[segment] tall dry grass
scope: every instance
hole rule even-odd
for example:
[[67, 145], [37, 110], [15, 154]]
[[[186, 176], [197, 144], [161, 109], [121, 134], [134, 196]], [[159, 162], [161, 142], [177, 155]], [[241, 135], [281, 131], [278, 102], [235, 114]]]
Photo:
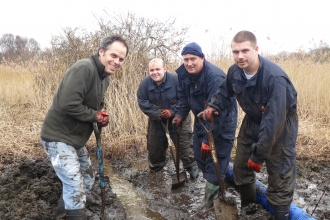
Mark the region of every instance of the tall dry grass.
[[[31, 61], [27, 63], [16, 64], [12, 63], [4, 63], [0, 65], [0, 159], [3, 164], [10, 158], [33, 157], [45, 156], [40, 143], [40, 131], [43, 120], [59, 83], [67, 67], [53, 61]], [[293, 58], [283, 61], [278, 61], [279, 65], [288, 73], [298, 92], [299, 132], [297, 148], [298, 157], [304, 157], [320, 159], [329, 159], [330, 148], [329, 143], [330, 130], [328, 125], [330, 120], [330, 108], [329, 103], [330, 93], [328, 88], [330, 63], [316, 63], [308, 59], [304, 60]], [[103, 130], [103, 142], [105, 154], [114, 157], [124, 157], [129, 151], [135, 153], [136, 156], [145, 151], [146, 146], [145, 139], [147, 118], [140, 110], [137, 103], [136, 94], [139, 84], [146, 75], [146, 70], [142, 68], [136, 68], [140, 61], [132, 55], [124, 63], [122, 68], [116, 77], [111, 76], [112, 81], [106, 93], [106, 111], [110, 113], [110, 125]], [[233, 62], [230, 58], [223, 57], [217, 60], [210, 60], [226, 72]], [[95, 140], [93, 134], [87, 145], [91, 151], [95, 150]], [[179, 64], [169, 64], [169, 70], [173, 72]], [[239, 121], [243, 118], [243, 114], [240, 110]]]

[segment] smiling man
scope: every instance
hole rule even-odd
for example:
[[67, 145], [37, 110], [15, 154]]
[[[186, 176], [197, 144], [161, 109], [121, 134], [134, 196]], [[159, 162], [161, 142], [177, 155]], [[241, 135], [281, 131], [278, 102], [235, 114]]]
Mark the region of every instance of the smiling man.
[[[225, 79], [225, 73], [218, 67], [205, 60], [204, 55], [201, 48], [198, 44], [193, 42], [188, 44], [183, 48], [182, 53], [184, 63], [177, 69], [178, 78], [179, 82], [178, 91], [180, 103], [180, 108], [174, 118], [173, 122], [179, 125], [183, 119], [187, 117], [190, 110], [192, 111], [195, 117], [194, 124], [194, 135], [193, 146], [195, 158], [199, 167], [203, 173], [203, 177], [207, 180], [205, 188], [205, 195], [202, 203], [201, 208], [210, 208], [213, 204], [213, 200], [217, 197], [219, 188], [216, 172], [211, 156], [210, 147], [204, 130], [197, 118], [197, 114], [205, 109], [206, 105], [217, 91], [218, 87]], [[232, 107], [227, 110], [219, 117], [214, 120], [214, 126], [213, 133], [216, 150], [221, 173], [221, 178], [225, 179], [225, 174], [228, 168], [230, 156], [234, 141], [237, 122], [237, 105], [234, 97], [232, 97]], [[209, 129], [211, 123], [204, 121], [205, 126]]]
[[53, 102], [48, 111], [42, 126], [41, 135], [42, 144], [52, 164], [57, 175], [62, 182], [63, 188], [55, 219], [62, 219], [65, 215], [67, 220], [73, 219], [77, 220], [86, 219], [85, 209], [86, 197], [86, 192], [90, 190], [94, 182], [94, 176], [91, 161], [85, 146], [93, 131], [93, 122], [97, 122], [100, 127], [108, 126], [109, 116], [106, 112], [101, 110], [104, 106], [104, 94], [108, 87], [110, 82], [109, 76], [117, 71], [122, 65], [124, 60], [128, 53], [128, 47], [125, 40], [121, 36], [115, 35], [103, 39], [98, 50], [98, 53], [86, 59], [79, 60], [67, 70], [53, 98]]
[[[167, 140], [165, 131], [161, 123], [166, 125], [166, 121], [169, 120], [169, 128], [170, 136], [173, 142], [176, 143], [176, 139], [174, 129], [171, 122], [178, 108], [179, 102], [177, 94], [178, 83], [177, 75], [167, 71], [162, 59], [154, 58], [149, 63], [148, 75], [140, 84], [137, 94], [138, 103], [141, 110], [144, 114], [148, 116], [147, 141], [148, 159], [150, 171], [156, 172], [160, 170], [165, 166], [166, 158], [166, 152], [169, 144]], [[191, 117], [189, 116], [183, 121], [180, 136], [180, 158], [186, 171], [190, 174], [190, 179], [196, 179], [198, 176], [198, 168], [190, 145], [191, 129]]]
[[255, 172], [259, 172], [265, 162], [268, 174], [268, 187], [266, 191], [266, 197], [268, 201], [273, 207], [275, 220], [284, 220], [289, 219], [289, 215], [290, 205], [293, 199], [296, 177], [296, 142], [298, 130], [297, 101], [297, 93], [291, 81], [286, 73], [276, 64], [266, 59], [258, 54], [259, 49], [257, 45], [257, 40], [254, 34], [249, 31], [240, 31], [234, 37], [231, 43], [232, 52], [235, 63], [229, 69], [225, 82], [221, 84], [218, 91], [212, 98], [208, 104], [208, 108], [198, 115], [208, 120], [212, 120], [213, 116], [223, 114], [224, 111], [231, 106], [231, 101], [229, 97], [235, 95], [240, 106], [245, 113], [240, 129], [237, 140], [237, 147], [233, 170], [235, 183], [240, 188], [242, 214], [251, 214], [256, 212], [256, 184], [255, 186], [256, 176]]

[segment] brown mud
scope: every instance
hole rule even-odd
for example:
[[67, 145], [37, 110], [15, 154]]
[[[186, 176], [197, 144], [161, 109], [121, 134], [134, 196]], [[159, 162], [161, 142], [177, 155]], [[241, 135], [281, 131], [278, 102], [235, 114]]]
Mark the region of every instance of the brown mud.
[[[58, 179], [48, 158], [29, 160], [22, 159], [20, 163], [5, 169], [5, 168], [0, 169], [0, 220], [41, 220], [52, 219], [55, 214], [58, 200], [62, 191], [62, 186], [60, 180]], [[109, 184], [109, 178], [105, 178], [106, 204], [105, 214], [106, 213], [110, 219], [126, 219], [126, 212], [115, 194], [113, 193]], [[86, 205], [87, 209], [86, 213], [89, 220], [99, 220], [101, 203], [100, 189], [97, 175], [91, 192], [87, 194], [87, 200]]]
[[[164, 169], [156, 173], [149, 172], [145, 154], [134, 159], [128, 160], [113, 159], [105, 161], [105, 174], [111, 177], [106, 179], [106, 193], [107, 201], [105, 213], [112, 219], [167, 219], [171, 220], [182, 219], [199, 219], [212, 220], [216, 218], [213, 208], [207, 210], [199, 209], [204, 193], [205, 181], [202, 177], [202, 172], [198, 179], [193, 181], [188, 178], [188, 182], [183, 187], [171, 191], [172, 180], [175, 170], [172, 161], [168, 162]], [[7, 165], [13, 162], [13, 165], [0, 169], [0, 220], [25, 220], [52, 219], [55, 213], [57, 204], [62, 188], [61, 184], [47, 158], [25, 159], [11, 161], [7, 158]], [[330, 220], [330, 200], [329, 189], [330, 163], [307, 160], [298, 160], [297, 175], [298, 173], [297, 184], [293, 203], [307, 213], [312, 214], [315, 219]], [[121, 201], [112, 187], [111, 174], [107, 173], [108, 165], [116, 174], [131, 185], [135, 193], [142, 197], [144, 201], [136, 200], [127, 192], [130, 205], [125, 205], [126, 201]], [[87, 196], [87, 215], [89, 220], [98, 220], [100, 215], [101, 200], [98, 176], [97, 176], [92, 190]], [[243, 216], [239, 213], [238, 219], [243, 220], [248, 219], [259, 220], [271, 219], [272, 215], [258, 204], [258, 212], [251, 216]], [[238, 211], [240, 208], [239, 194], [234, 186], [226, 183], [226, 196], [230, 196], [236, 199]], [[143, 208], [145, 216], [137, 215], [127, 211], [132, 204], [136, 204]], [[264, 170], [257, 176], [258, 180], [267, 185], [267, 175]], [[94, 163], [95, 174], [97, 169]]]

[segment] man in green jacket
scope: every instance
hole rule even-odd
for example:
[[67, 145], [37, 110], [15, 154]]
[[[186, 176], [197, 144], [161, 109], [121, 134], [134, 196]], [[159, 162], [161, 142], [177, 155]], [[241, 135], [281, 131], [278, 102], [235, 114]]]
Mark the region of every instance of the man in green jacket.
[[104, 127], [108, 125], [109, 119], [109, 115], [101, 109], [104, 107], [104, 94], [109, 85], [110, 81], [109, 76], [115, 73], [122, 65], [124, 60], [128, 53], [128, 47], [125, 39], [118, 35], [113, 35], [102, 40], [97, 54], [93, 55], [89, 58], [80, 60], [68, 69], [63, 78], [54, 96], [52, 104], [49, 109], [42, 126], [41, 135], [42, 144], [52, 164], [57, 175], [62, 182], [63, 188], [63, 195], [59, 202], [55, 219], [59, 219], [65, 216], [67, 220], [78, 219], [86, 219], [85, 207], [86, 197], [86, 192], [90, 190], [94, 182], [94, 176], [91, 161], [85, 146], [93, 131], [93, 122], [97, 122], [99, 126]]

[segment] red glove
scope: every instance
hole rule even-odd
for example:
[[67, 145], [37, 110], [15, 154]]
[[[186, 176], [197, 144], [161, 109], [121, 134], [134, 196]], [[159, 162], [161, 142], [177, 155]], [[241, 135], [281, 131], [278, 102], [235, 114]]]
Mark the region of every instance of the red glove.
[[104, 111], [100, 111], [96, 113], [96, 120], [98, 124], [99, 127], [106, 127], [108, 125], [109, 121], [109, 114]]
[[163, 109], [160, 114], [160, 117], [163, 119], [168, 119], [172, 117], [172, 114], [170, 110], [168, 109]]
[[206, 144], [203, 142], [202, 141], [202, 145], [200, 153], [201, 157], [205, 158], [210, 157], [211, 157], [211, 150], [210, 146]]
[[247, 164], [248, 168], [253, 170], [259, 173], [262, 167], [262, 165], [257, 163], [256, 163], [250, 159], [249, 159]]
[[175, 117], [172, 122], [172, 124], [176, 125], [177, 127], [181, 126], [183, 119], [180, 117]]
[[215, 115], [219, 115], [219, 112], [214, 109], [215, 108], [209, 107], [208, 108], [204, 110], [205, 111], [199, 113], [197, 116], [199, 117], [203, 117], [204, 120], [208, 121], [212, 121]]

